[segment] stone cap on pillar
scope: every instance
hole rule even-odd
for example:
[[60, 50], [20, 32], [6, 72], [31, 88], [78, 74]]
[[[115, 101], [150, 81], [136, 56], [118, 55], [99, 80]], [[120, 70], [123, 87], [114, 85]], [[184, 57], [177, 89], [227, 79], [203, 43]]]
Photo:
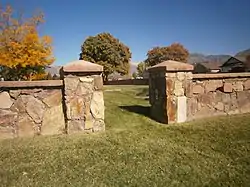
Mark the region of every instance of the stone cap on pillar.
[[192, 71], [193, 71], [194, 67], [193, 65], [186, 63], [170, 60], [166, 60], [168, 61], [164, 61], [156, 65], [149, 68], [148, 69], [149, 72], [154, 71], [160, 71], [175, 72]]
[[68, 73], [80, 73], [84, 72], [82, 73], [93, 72], [103, 72], [103, 66], [97, 64], [82, 60], [76, 60], [78, 61], [74, 61], [67, 64], [62, 67], [62, 71]]

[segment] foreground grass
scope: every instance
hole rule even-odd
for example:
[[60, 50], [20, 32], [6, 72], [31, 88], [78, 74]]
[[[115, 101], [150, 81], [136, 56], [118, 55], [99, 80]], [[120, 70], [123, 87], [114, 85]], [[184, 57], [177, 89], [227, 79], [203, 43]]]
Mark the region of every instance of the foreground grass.
[[7, 140], [0, 142], [0, 186], [144, 186], [249, 186], [250, 182], [250, 115], [242, 115], [204, 120], [183, 124], [166, 126], [156, 123], [148, 117], [148, 101], [144, 99], [146, 88], [138, 86], [134, 87], [126, 86], [107, 86], [105, 93], [106, 117], [106, 132], [89, 135], [80, 135], [41, 137], [31, 139]]

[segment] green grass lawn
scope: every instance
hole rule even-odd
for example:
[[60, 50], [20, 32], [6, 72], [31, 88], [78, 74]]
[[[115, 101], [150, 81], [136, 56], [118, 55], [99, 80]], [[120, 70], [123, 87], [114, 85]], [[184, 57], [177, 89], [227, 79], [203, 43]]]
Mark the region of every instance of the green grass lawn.
[[250, 186], [250, 115], [242, 115], [202, 120], [190, 123], [174, 125], [164, 125], [156, 123], [148, 117], [149, 111], [149, 105], [145, 97], [148, 89], [144, 86], [107, 86], [105, 90], [106, 120], [106, 132], [80, 135], [45, 136], [32, 139], [25, 139], [5, 140], [0, 143], [0, 186], [7, 186], [85, 186], [179, 186]]

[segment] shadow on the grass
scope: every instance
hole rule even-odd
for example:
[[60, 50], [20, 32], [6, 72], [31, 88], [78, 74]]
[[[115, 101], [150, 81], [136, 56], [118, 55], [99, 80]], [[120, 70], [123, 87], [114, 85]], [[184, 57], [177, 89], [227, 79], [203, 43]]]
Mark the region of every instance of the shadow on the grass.
[[150, 115], [150, 107], [148, 106], [134, 105], [130, 105], [132, 106], [119, 106], [120, 108], [126, 110], [130, 112], [135, 113], [151, 118]]

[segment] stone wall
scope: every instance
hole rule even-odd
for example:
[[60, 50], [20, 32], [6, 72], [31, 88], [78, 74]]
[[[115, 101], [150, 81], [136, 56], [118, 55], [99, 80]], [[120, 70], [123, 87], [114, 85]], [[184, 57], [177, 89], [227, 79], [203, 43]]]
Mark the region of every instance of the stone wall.
[[0, 138], [22, 137], [38, 135], [44, 135], [59, 134], [65, 132], [65, 125], [63, 109], [62, 98], [62, 81], [59, 80], [55, 81], [50, 81], [18, 82], [0, 82]]
[[150, 74], [149, 79], [149, 92], [151, 108], [151, 116], [160, 122], [168, 124], [189, 121], [194, 119], [225, 115], [244, 113], [250, 113], [250, 73], [227, 73], [205, 74], [192, 74], [193, 69], [192, 65], [174, 61], [166, 61], [150, 68], [149, 71]]
[[187, 110], [188, 120], [207, 117], [209, 116], [228, 115], [233, 114], [246, 113], [250, 112], [250, 73], [243, 73], [245, 74], [237, 73], [227, 73], [225, 74], [201, 74], [193, 76], [192, 87], [192, 92], [188, 98], [188, 106]]
[[80, 60], [69, 63], [60, 70], [61, 78], [63, 80], [40, 81], [0, 81], [0, 139], [4, 138], [23, 137], [39, 135], [47, 135], [67, 133], [88, 132], [105, 131], [104, 114], [103, 83], [102, 78], [103, 67], [86, 61]]

